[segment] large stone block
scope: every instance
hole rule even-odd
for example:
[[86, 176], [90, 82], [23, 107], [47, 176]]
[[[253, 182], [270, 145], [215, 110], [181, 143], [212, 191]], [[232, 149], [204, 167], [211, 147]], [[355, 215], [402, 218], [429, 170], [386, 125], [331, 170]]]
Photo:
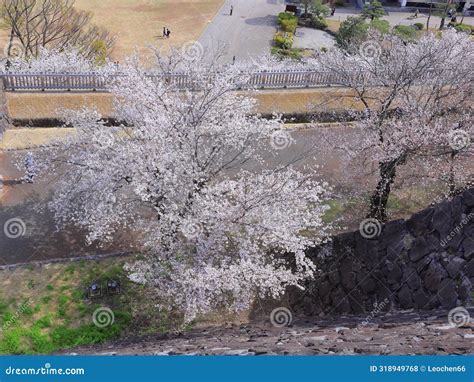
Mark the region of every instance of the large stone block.
[[409, 252], [409, 256], [411, 261], [415, 261], [414, 262], [419, 260], [425, 256], [431, 253], [432, 251], [431, 245], [426, 241], [425, 237], [420, 237], [416, 238]]
[[470, 299], [473, 286], [470, 281], [467, 277], [463, 277], [462, 280], [457, 289], [457, 292], [460, 300], [464, 303]]
[[424, 279], [424, 286], [429, 290], [433, 292], [437, 291], [440, 283], [443, 279], [447, 277], [447, 273], [440, 263], [433, 259], [429, 265], [428, 269], [425, 274]]
[[413, 298], [414, 306], [419, 309], [426, 309], [427, 305], [430, 300], [430, 298], [428, 294], [421, 288], [419, 289], [412, 294]]
[[437, 294], [440, 302], [443, 308], [449, 309], [454, 308], [457, 304], [458, 295], [456, 291], [456, 286], [454, 280], [450, 279], [451, 278], [443, 279], [439, 285]]
[[431, 232], [432, 228], [430, 224], [434, 212], [434, 208], [428, 208], [413, 215], [407, 220], [406, 225], [407, 228], [413, 236], [420, 236]]
[[455, 258], [451, 258], [446, 266], [446, 269], [448, 273], [451, 278], [455, 278], [461, 271], [461, 270], [466, 263], [467, 262], [463, 259], [459, 257], [453, 257]]

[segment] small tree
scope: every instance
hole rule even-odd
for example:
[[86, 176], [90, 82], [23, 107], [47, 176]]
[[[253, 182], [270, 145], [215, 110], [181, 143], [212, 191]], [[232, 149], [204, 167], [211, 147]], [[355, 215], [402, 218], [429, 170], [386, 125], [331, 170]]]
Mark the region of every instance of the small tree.
[[329, 7], [325, 4], [322, 4], [321, 0], [313, 0], [310, 4], [309, 9], [311, 14], [316, 17], [319, 18], [323, 18], [328, 17], [331, 11]]
[[380, 2], [376, 0], [372, 0], [369, 4], [364, 5], [363, 10], [362, 8], [361, 16], [364, 18], [372, 20], [380, 18], [384, 16], [385, 14], [384, 8]]
[[19, 43], [22, 48], [22, 55], [27, 58], [36, 57], [42, 48], [62, 50], [66, 47], [77, 47], [87, 55], [93, 54], [94, 50], [93, 46], [97, 41], [101, 41], [108, 54], [113, 47], [114, 39], [106, 30], [90, 24], [91, 13], [74, 8], [74, 0], [3, 0], [0, 15], [3, 22], [9, 29], [9, 39], [7, 53], [10, 57], [14, 43]]
[[362, 17], [353, 17], [351, 16], [341, 23], [339, 30], [336, 35], [336, 42], [340, 48], [345, 49], [358, 45], [366, 39], [369, 27], [369, 26]]
[[[468, 101], [472, 95], [473, 80], [471, 63], [474, 59], [474, 45], [467, 34], [451, 32], [444, 32], [440, 39], [433, 34], [424, 35], [415, 43], [406, 42], [394, 35], [382, 35], [372, 34], [367, 42], [360, 46], [349, 47], [350, 56], [346, 51], [335, 50], [318, 56], [318, 63], [338, 76], [342, 84], [352, 89], [364, 108], [364, 115], [358, 124], [363, 132], [363, 138], [366, 142], [358, 152], [378, 162], [378, 180], [371, 197], [369, 216], [384, 221], [387, 217], [387, 204], [392, 185], [396, 178], [398, 167], [406, 163], [408, 158], [427, 153], [431, 147], [449, 146], [450, 136], [460, 135], [469, 143], [472, 132], [472, 119], [463, 117], [466, 109], [467, 116], [472, 115], [472, 104]], [[464, 130], [456, 133], [452, 131], [460, 125], [464, 126]]]

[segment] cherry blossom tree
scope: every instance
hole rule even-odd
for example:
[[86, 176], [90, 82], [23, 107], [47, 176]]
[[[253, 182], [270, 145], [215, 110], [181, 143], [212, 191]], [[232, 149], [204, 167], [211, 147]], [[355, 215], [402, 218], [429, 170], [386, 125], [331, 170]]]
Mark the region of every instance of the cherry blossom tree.
[[[361, 129], [361, 143], [351, 149], [355, 153], [377, 161], [379, 174], [377, 183], [372, 194], [369, 216], [384, 221], [387, 217], [386, 208], [392, 185], [396, 178], [398, 167], [419, 154], [429, 166], [433, 165], [433, 157], [440, 163], [439, 152], [458, 158], [468, 150], [472, 132], [472, 123], [465, 122], [472, 119], [472, 93], [474, 78], [471, 64], [474, 59], [474, 44], [467, 34], [448, 31], [439, 36], [428, 33], [412, 44], [405, 42], [395, 35], [381, 35], [373, 32], [368, 40], [361, 45], [345, 51], [336, 49], [316, 57], [317, 64], [338, 75], [341, 84], [351, 89], [362, 106], [356, 126]], [[464, 139], [463, 147], [459, 150], [459, 142], [453, 144], [453, 140]], [[441, 146], [446, 148], [455, 147], [450, 150], [427, 150]], [[451, 189], [456, 188], [451, 182]]]
[[[115, 100], [116, 119], [123, 122], [120, 126], [106, 126], [98, 112], [87, 110], [65, 112], [65, 120], [77, 129], [77, 134], [66, 142], [60, 142], [41, 153], [39, 169], [60, 175], [50, 205], [60, 226], [72, 223], [88, 229], [88, 241], [108, 241], [117, 229], [133, 230], [142, 240], [144, 257], [127, 265], [131, 279], [157, 289], [166, 299], [184, 310], [186, 322], [197, 315], [222, 306], [235, 310], [247, 309], [256, 295], [278, 297], [290, 286], [301, 286], [304, 280], [314, 274], [315, 266], [305, 255], [305, 249], [324, 241], [328, 227], [321, 219], [327, 208], [323, 201], [329, 185], [318, 181], [314, 171], [298, 172], [291, 162], [269, 167], [264, 158], [285, 147], [291, 138], [278, 118], [264, 119], [253, 113], [254, 99], [234, 92], [234, 85], [248, 80], [247, 69], [238, 65], [216, 67], [201, 60], [202, 52], [191, 47], [172, 53], [170, 57], [157, 56], [156, 71], [145, 70], [132, 60], [121, 68], [121, 74], [109, 86]], [[180, 78], [188, 77], [188, 87], [180, 87]]]

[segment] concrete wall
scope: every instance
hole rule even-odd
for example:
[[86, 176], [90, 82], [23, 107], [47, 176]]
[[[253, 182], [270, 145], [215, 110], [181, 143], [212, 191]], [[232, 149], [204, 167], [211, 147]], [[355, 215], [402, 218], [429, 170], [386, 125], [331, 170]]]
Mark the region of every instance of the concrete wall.
[[451, 199], [413, 215], [410, 219], [393, 221], [383, 226], [372, 225], [369, 229], [346, 233], [336, 236], [330, 244], [312, 250], [308, 253], [318, 265], [321, 270], [319, 275], [307, 285], [305, 291], [292, 290], [289, 295], [293, 311], [310, 315], [322, 313], [364, 313], [371, 312], [375, 309], [386, 311], [392, 309], [430, 309], [440, 307], [448, 309], [465, 304], [470, 300], [474, 281], [474, 187]]

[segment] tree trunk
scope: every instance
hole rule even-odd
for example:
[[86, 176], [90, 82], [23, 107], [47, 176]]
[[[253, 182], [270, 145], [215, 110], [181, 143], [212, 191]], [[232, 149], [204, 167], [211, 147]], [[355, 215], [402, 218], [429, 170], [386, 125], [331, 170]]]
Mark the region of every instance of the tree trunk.
[[429, 30], [429, 26], [430, 20], [432, 14], [433, 0], [431, 0], [430, 5], [429, 14], [427, 20], [426, 29]]
[[452, 152], [450, 156], [451, 163], [450, 164], [450, 170], [448, 182], [449, 190], [449, 196], [451, 197], [455, 196], [456, 192], [456, 185], [455, 176], [454, 165], [454, 161], [456, 154], [455, 152]]
[[387, 221], [387, 205], [391, 190], [391, 186], [395, 179], [396, 175], [396, 167], [399, 162], [397, 158], [388, 162], [379, 162], [379, 170], [380, 178], [376, 188], [370, 199], [370, 211], [368, 215], [369, 218], [374, 218], [382, 222]]

